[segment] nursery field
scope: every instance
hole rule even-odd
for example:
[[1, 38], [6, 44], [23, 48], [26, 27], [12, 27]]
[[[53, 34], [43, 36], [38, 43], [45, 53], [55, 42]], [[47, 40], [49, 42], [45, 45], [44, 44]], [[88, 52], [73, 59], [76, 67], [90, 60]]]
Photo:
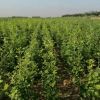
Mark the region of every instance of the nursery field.
[[66, 17], [64, 18], [1, 18], [0, 21], [0, 100], [100, 100], [100, 20], [96, 19], [92, 19], [88, 17]]

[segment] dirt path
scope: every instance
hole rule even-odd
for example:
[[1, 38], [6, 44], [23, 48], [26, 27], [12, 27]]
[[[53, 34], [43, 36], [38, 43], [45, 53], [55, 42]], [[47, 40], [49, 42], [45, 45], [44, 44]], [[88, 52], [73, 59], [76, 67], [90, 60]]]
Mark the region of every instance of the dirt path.
[[61, 55], [61, 50], [60, 52], [61, 49], [59, 44], [54, 40], [54, 52], [56, 56], [58, 71], [58, 77], [59, 77], [57, 81], [57, 87], [59, 91], [59, 99], [62, 100], [78, 100], [79, 96], [79, 91], [78, 87], [75, 86], [72, 82], [72, 80], [70, 72], [67, 67], [68, 66], [64, 61], [64, 60]]

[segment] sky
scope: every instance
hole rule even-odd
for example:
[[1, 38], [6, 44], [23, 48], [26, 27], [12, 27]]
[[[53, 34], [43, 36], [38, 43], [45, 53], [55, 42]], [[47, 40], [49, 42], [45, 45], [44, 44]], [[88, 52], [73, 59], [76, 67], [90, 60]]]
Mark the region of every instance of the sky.
[[1, 18], [3, 15], [4, 17], [9, 16], [34, 16], [49, 17], [53, 17], [60, 16], [66, 14], [78, 13], [82, 12], [83, 14], [83, 12], [96, 11], [100, 11], [100, 0], [0, 0], [0, 14]]

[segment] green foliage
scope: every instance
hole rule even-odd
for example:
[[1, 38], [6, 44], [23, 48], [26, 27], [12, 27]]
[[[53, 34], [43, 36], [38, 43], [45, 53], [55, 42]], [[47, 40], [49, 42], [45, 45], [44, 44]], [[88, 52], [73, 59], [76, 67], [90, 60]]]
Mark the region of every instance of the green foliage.
[[53, 52], [53, 42], [45, 25], [44, 24], [42, 31], [41, 31], [43, 35], [43, 45], [44, 45], [42, 57], [44, 59], [43, 63], [42, 72], [42, 79], [44, 91], [45, 96], [47, 100], [55, 100], [56, 98], [57, 91], [56, 90], [56, 86], [55, 88], [56, 83], [57, 75], [56, 77], [57, 72], [56, 61], [55, 56]]
[[91, 97], [91, 98], [95, 97], [100, 98], [100, 93], [99, 95], [100, 91], [100, 87], [99, 89], [100, 85], [100, 68], [97, 67], [94, 71], [93, 67], [94, 65], [94, 60], [90, 59], [86, 62], [88, 62], [88, 69], [89, 73], [88, 74], [83, 80], [81, 84], [80, 92], [83, 96], [83, 97], [87, 98], [85, 97]]
[[[66, 70], [71, 76], [73, 82], [72, 83], [79, 88], [80, 92], [79, 90], [80, 99], [86, 100], [85, 99], [97, 100], [96, 99], [100, 98], [100, 42], [100, 21], [95, 19], [95, 20], [90, 19], [86, 17], [80, 17], [76, 18], [74, 17], [68, 18], [70, 17], [67, 18], [56, 18], [52, 19], [52, 18], [48, 19], [34, 18], [36, 19], [30, 18], [25, 18], [1, 19], [0, 22], [0, 99], [3, 98], [3, 100], [5, 95], [9, 97], [13, 100], [41, 100], [39, 99], [48, 100], [58, 100], [59, 98], [58, 93], [59, 95], [59, 90], [57, 86], [58, 76], [58, 69], [59, 64], [58, 59], [59, 57], [64, 64], [63, 66]], [[58, 51], [60, 57], [57, 56]]]

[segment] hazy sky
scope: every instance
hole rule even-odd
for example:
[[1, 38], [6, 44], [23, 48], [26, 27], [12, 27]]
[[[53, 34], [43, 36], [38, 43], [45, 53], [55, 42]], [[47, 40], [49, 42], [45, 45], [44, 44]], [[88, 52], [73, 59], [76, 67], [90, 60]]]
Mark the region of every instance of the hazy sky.
[[99, 11], [100, 9], [100, 0], [0, 0], [0, 16], [41, 16], [45, 17], [50, 16], [60, 16], [64, 14], [73, 13], [83, 12], [92, 11], [97, 11], [95, 10]]

